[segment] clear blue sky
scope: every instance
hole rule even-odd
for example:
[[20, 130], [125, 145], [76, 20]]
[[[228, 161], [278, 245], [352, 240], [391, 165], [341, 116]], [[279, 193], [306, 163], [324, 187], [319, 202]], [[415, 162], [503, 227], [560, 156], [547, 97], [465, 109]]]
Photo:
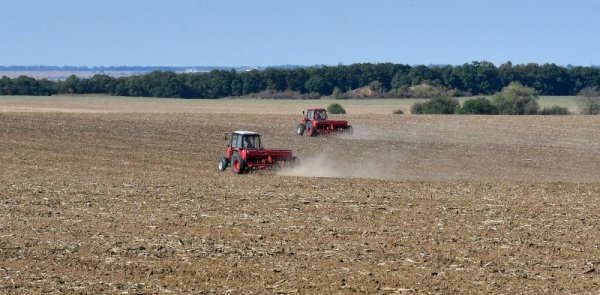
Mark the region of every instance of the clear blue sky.
[[466, 62], [486, 60], [498, 65], [511, 60], [514, 64], [527, 62], [584, 65], [600, 65], [600, 1], [586, 0], [495, 0], [372, 0], [368, 1], [340, 0], [126, 0], [37, 0], [5, 0], [0, 7], [0, 65], [141, 66], [265, 66], [291, 64], [302, 65], [326, 64], [331, 65], [364, 62], [387, 62], [409, 64], [462, 64]]

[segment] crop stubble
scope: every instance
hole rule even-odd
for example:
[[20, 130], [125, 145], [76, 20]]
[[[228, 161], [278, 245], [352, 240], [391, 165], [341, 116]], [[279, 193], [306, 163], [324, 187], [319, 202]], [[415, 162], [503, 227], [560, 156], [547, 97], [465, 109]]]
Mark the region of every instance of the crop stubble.
[[[497, 293], [597, 292], [600, 287], [599, 211], [600, 149], [599, 119], [592, 117], [521, 117], [348, 115], [355, 127], [355, 135], [311, 138], [294, 136], [295, 115], [212, 114], [195, 113], [0, 113], [0, 199], [0, 287], [3, 293], [77, 292], [180, 293], [314, 293], [492, 292]], [[303, 170], [238, 176], [217, 171], [216, 162], [226, 145], [222, 134], [233, 129], [249, 129], [261, 132], [266, 146], [293, 148], [305, 164]]]

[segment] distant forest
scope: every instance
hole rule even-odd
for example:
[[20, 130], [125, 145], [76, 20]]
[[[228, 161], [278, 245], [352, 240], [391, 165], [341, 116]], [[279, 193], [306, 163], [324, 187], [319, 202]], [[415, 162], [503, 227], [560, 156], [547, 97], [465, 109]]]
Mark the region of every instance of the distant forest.
[[415, 86], [424, 85], [441, 89], [440, 95], [455, 96], [486, 95], [494, 94], [512, 82], [519, 82], [523, 85], [533, 88], [541, 95], [574, 95], [587, 86], [600, 86], [600, 68], [575, 66], [564, 67], [553, 64], [534, 64], [514, 65], [509, 62], [497, 67], [492, 63], [484, 61], [478, 61], [456, 66], [431, 66], [419, 65], [415, 66], [387, 63], [372, 64], [368, 63], [347, 65], [286, 68], [277, 67], [248, 71], [224, 70], [218, 69], [201, 73], [178, 73], [171, 71], [154, 71], [146, 74], [115, 78], [104, 74], [97, 74], [85, 80], [73, 75], [62, 81], [53, 81], [22, 76], [13, 79], [6, 77], [0, 78], [0, 95], [101, 94], [120, 96], [180, 98], [217, 98], [243, 96], [267, 91], [271, 93], [287, 92], [301, 94], [311, 98], [326, 96], [342, 97], [353, 90], [367, 87], [376, 93], [386, 97], [407, 97], [420, 95], [411, 91]]

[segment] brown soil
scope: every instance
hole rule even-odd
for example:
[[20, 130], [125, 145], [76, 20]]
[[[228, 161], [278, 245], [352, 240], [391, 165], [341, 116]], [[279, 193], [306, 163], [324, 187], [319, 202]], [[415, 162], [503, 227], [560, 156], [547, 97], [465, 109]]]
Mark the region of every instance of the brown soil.
[[[355, 135], [308, 138], [294, 135], [296, 115], [211, 114], [198, 111], [186, 113], [0, 113], [0, 293], [188, 293], [194, 294], [297, 293], [304, 294], [361, 293], [597, 293], [600, 289], [600, 128], [600, 117], [571, 116], [557, 117], [346, 115], [354, 126]], [[301, 169], [278, 174], [262, 173], [239, 175], [216, 171], [217, 160], [225, 148], [224, 133], [236, 129], [259, 130], [267, 147], [292, 148], [304, 163]]]

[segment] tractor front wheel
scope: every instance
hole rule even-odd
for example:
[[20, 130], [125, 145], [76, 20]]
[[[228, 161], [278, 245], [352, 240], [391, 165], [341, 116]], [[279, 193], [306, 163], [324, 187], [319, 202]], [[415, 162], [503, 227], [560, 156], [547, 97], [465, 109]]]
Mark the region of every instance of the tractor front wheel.
[[298, 124], [297, 129], [296, 127], [296, 131], [297, 135], [302, 136], [305, 130], [305, 126], [301, 124]]
[[311, 122], [309, 122], [306, 124], [306, 128], [305, 131], [307, 136], [310, 137], [316, 136], [316, 131], [314, 127], [312, 126]]
[[223, 156], [219, 160], [218, 166], [218, 170], [223, 171], [227, 168], [228, 164], [228, 162], [227, 158]]
[[231, 162], [232, 170], [234, 174], [241, 174], [244, 172], [245, 168], [245, 162], [238, 153], [235, 153], [232, 157]]

